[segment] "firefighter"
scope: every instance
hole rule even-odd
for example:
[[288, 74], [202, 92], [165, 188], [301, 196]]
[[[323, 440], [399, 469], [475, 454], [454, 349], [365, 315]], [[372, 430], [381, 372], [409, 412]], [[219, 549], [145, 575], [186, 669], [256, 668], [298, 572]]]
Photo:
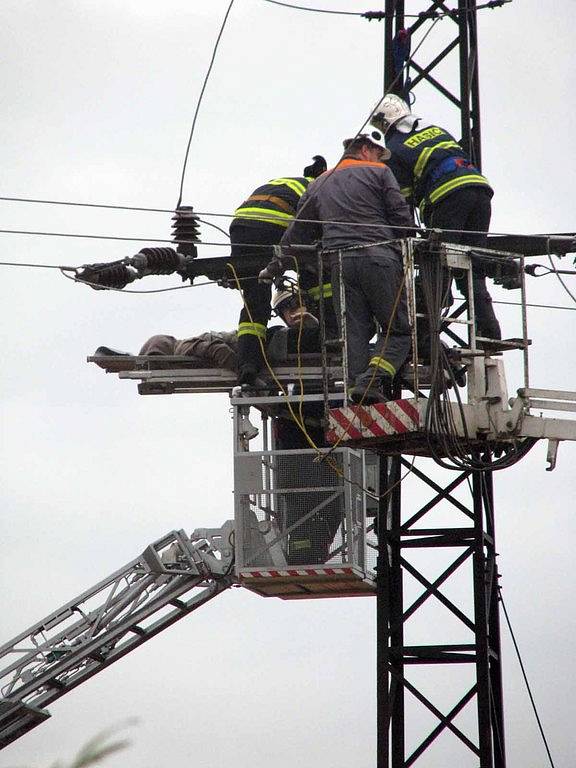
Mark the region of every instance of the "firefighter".
[[[344, 142], [344, 155], [338, 165], [311, 184], [299, 204], [297, 217], [282, 238], [282, 245], [289, 249], [321, 237], [324, 252], [331, 253], [331, 279], [337, 316], [341, 324], [338, 253], [342, 253], [342, 260], [346, 313], [348, 383], [352, 400], [366, 403], [383, 402], [391, 397], [393, 379], [408, 355], [410, 344], [410, 333], [403, 284], [402, 254], [393, 240], [408, 236], [414, 224], [409, 207], [392, 173], [383, 162], [389, 155], [379, 131], [373, 129]], [[272, 279], [287, 266], [287, 261], [273, 260], [260, 274], [261, 280]], [[369, 342], [373, 334], [375, 318], [384, 332], [378, 342], [375, 355], [370, 353]], [[315, 220], [323, 223], [318, 224], [305, 220]]]
[[[493, 191], [488, 181], [470, 160], [456, 140], [444, 128], [423, 123], [419, 117], [412, 114], [408, 104], [395, 94], [387, 94], [376, 107], [370, 119], [371, 123], [384, 133], [387, 148], [392, 152], [388, 164], [395, 175], [403, 193], [419, 210], [423, 222], [427, 227], [454, 231], [443, 234], [442, 239], [446, 242], [485, 248], [491, 215], [491, 201]], [[486, 286], [486, 277], [481, 267], [476, 267], [473, 274], [473, 288], [477, 335], [492, 339], [501, 340], [501, 330], [493, 309], [491, 297]], [[456, 277], [456, 283], [463, 296], [467, 298], [467, 282], [465, 277]]]
[[[289, 410], [279, 407], [272, 418], [276, 449], [284, 451], [305, 450], [305, 453], [279, 455], [276, 464], [276, 477], [279, 487], [297, 488], [322, 487], [322, 491], [300, 494], [294, 491], [278, 494], [279, 525], [283, 531], [289, 529], [285, 543], [289, 564], [324, 564], [329, 558], [333, 540], [343, 520], [342, 494], [328, 501], [339, 489], [340, 481], [333, 469], [326, 463], [316, 461], [316, 456], [309, 452], [310, 445], [300, 426], [294, 420]], [[320, 351], [319, 322], [306, 306], [307, 294], [298, 292], [298, 287], [291, 285], [276, 291], [272, 300], [272, 309], [287, 325], [275, 333], [268, 346], [268, 355], [278, 361], [286, 360], [288, 354], [316, 352]], [[323, 424], [323, 403], [304, 403], [300, 408], [304, 425], [310, 439], [319, 447], [326, 447]]]
[[[273, 252], [272, 247], [279, 243], [295, 213], [297, 205], [309, 183], [326, 169], [326, 160], [317, 154], [312, 165], [305, 167], [302, 177], [285, 177], [274, 179], [259, 187], [236, 210], [230, 228], [232, 247], [231, 257], [238, 257], [241, 263], [244, 256], [253, 255], [259, 258], [263, 266], [268, 262]], [[239, 358], [238, 383], [245, 388], [252, 388], [257, 382], [257, 375], [263, 366], [263, 360], [260, 342], [265, 342], [267, 324], [270, 318], [271, 285], [260, 284], [252, 269], [244, 270], [240, 267], [237, 271], [241, 282], [244, 306], [241, 311], [238, 328], [238, 354]]]

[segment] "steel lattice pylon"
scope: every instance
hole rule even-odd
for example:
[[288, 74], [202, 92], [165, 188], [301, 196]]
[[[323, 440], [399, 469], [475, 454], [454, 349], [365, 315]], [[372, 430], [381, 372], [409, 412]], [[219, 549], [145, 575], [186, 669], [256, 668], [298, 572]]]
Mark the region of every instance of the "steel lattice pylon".
[[[498, 577], [496, 564], [492, 475], [491, 471], [462, 471], [443, 488], [418, 468], [410, 472], [435, 492], [433, 498], [416, 512], [407, 513], [402, 510], [400, 477], [404, 467], [410, 466], [403, 457], [393, 457], [381, 462], [381, 489], [390, 488], [390, 495], [381, 502], [379, 516], [378, 631], [378, 768], [403, 768], [414, 764], [438, 737], [449, 732], [460, 741], [475, 765], [485, 768], [505, 768], [505, 756], [498, 598]], [[460, 112], [462, 146], [477, 166], [481, 169], [481, 146], [476, 5], [475, 0], [458, 0], [457, 8], [442, 0], [433, 0], [407, 30], [410, 36], [437, 14], [456, 10], [444, 23], [455, 24], [455, 37], [427, 63], [409, 59], [410, 68], [417, 73], [407, 86], [411, 90], [424, 82], [447, 98]], [[465, 644], [446, 641], [428, 645], [405, 645], [405, 623], [430, 599], [439, 600], [468, 631], [471, 640]], [[447, 670], [456, 665], [469, 665], [474, 671], [474, 681], [448, 711], [443, 711], [409, 679], [409, 670], [422, 665], [441, 665]], [[405, 29], [405, 0], [385, 0], [385, 91], [407, 97], [406, 74], [398, 46]], [[425, 736], [412, 745], [407, 744], [407, 696], [416, 700], [434, 716], [436, 723]], [[473, 615], [467, 615], [441, 592], [441, 585], [471, 563], [469, 591]], [[425, 548], [436, 553], [446, 562], [445, 549], [459, 552], [431, 582], [410, 560], [406, 553]], [[441, 504], [448, 505], [462, 515], [465, 524], [447, 528], [427, 527], [424, 521]], [[435, 68], [452, 53], [458, 56], [458, 80], [456, 84], [441, 83], [434, 75]], [[453, 722], [474, 699], [476, 703], [476, 735], [472, 739]], [[405, 583], [408, 575], [423, 587], [421, 595], [409, 605], [405, 604]], [[454, 499], [453, 490], [464, 483], [469, 485], [470, 505]]]
[[[378, 766], [411, 766], [443, 733], [450, 732], [484, 767], [505, 767], [498, 600], [498, 584], [494, 532], [492, 472], [464, 470], [443, 487], [401, 456], [382, 461], [382, 489], [390, 488], [389, 499], [381, 511], [378, 580], [378, 715], [379, 719]], [[449, 710], [444, 710], [410, 678], [410, 672], [417, 666], [470, 665], [474, 682], [465, 685]], [[407, 623], [431, 600], [442, 604], [467, 636], [467, 642], [453, 640], [454, 627], [448, 622], [443, 639], [430, 644], [410, 643], [405, 638]], [[418, 702], [434, 716], [435, 724], [417, 743], [407, 744], [406, 702], [409, 698]], [[407, 469], [433, 494], [417, 511], [402, 509], [400, 474]], [[466, 611], [444, 592], [454, 578], [465, 578], [470, 597]], [[475, 736], [467, 735], [454, 721], [466, 707], [473, 707], [475, 702]], [[413, 559], [413, 554], [424, 551], [441, 565], [435, 576], [429, 578]], [[449, 525], [430, 524], [428, 520], [440, 509], [459, 519]], [[408, 577], [419, 587], [419, 594], [409, 601], [405, 594]], [[464, 490], [469, 503], [456, 496]]]

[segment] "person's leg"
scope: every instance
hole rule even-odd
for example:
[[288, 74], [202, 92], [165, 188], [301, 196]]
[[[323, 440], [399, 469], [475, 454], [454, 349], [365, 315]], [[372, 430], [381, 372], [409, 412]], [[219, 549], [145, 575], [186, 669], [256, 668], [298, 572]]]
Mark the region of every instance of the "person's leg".
[[[354, 386], [358, 375], [367, 368], [369, 361], [369, 342], [374, 329], [373, 316], [365, 296], [359, 286], [357, 276], [359, 263], [362, 259], [356, 255], [343, 257], [343, 274], [345, 294], [345, 305], [348, 379], [347, 386]], [[340, 289], [339, 266], [336, 262], [331, 268], [331, 280], [333, 288], [333, 299], [339, 326], [340, 335], [342, 336], [342, 309], [340, 299]]]
[[[458, 231], [448, 232], [441, 237], [445, 241], [470, 246], [485, 247], [491, 216], [491, 203], [490, 194], [482, 188], [472, 186], [461, 188], [448, 196], [435, 205], [432, 211], [430, 222], [430, 227]], [[492, 300], [486, 285], [486, 278], [482, 267], [478, 266], [473, 269], [473, 291], [476, 321], [476, 331], [478, 335], [494, 339], [501, 339], [501, 330], [493, 309]], [[467, 275], [457, 275], [455, 281], [460, 293], [467, 299], [468, 295]]]
[[235, 334], [225, 332], [221, 333], [209, 331], [194, 337], [178, 341], [175, 346], [174, 354], [199, 358], [204, 361], [208, 366], [226, 369], [237, 372], [238, 368], [237, 339]]
[[375, 353], [369, 360], [369, 365], [357, 378], [358, 385], [380, 387], [386, 396], [390, 396], [392, 380], [408, 356], [411, 342], [411, 336], [406, 303], [402, 262], [399, 255], [387, 248], [376, 247], [365, 250], [365, 256], [359, 268], [361, 276], [361, 287], [370, 308], [380, 327], [380, 333], [376, 346]]
[[[475, 247], [486, 247], [487, 238], [491, 217], [491, 197], [481, 188], [471, 188], [467, 191], [468, 207], [468, 213], [462, 227], [466, 231], [462, 233], [461, 244]], [[486, 276], [483, 267], [477, 264], [473, 270], [473, 291], [476, 320], [476, 331], [478, 335], [497, 340], [501, 339], [501, 329], [493, 308], [491, 297], [486, 284]], [[459, 289], [464, 296], [468, 296], [468, 288], [466, 280], [456, 281]]]
[[258, 373], [264, 365], [262, 346], [266, 341], [266, 328], [271, 315], [271, 285], [258, 283], [257, 277], [242, 281], [242, 293], [244, 305], [240, 314], [238, 329], [238, 365], [239, 371], [238, 380], [240, 385], [253, 385]]

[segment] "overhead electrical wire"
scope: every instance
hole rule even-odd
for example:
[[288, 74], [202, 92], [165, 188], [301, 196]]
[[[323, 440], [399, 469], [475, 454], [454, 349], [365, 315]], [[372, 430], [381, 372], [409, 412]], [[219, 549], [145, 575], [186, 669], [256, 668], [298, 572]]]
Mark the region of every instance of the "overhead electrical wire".
[[89, 203], [74, 201], [65, 201], [49, 199], [43, 199], [27, 198], [7, 196], [0, 196], [0, 201], [17, 202], [41, 204], [64, 206], [84, 207], [91, 208], [147, 212], [169, 213], [173, 214], [175, 209], [169, 209], [145, 207], [123, 205], [119, 204], [105, 204]]
[[525, 669], [516, 639], [502, 595], [501, 587], [498, 584], [498, 592], [499, 598], [514, 647], [531, 704], [550, 764], [551, 768], [555, 768], [555, 766], [548, 743], [535, 702]]
[[[25, 198], [9, 196], [0, 196], [0, 201], [66, 206], [141, 212], [163, 213], [174, 214], [174, 208], [159, 208], [117, 204], [88, 203], [76, 201], [69, 201], [46, 199]], [[395, 229], [406, 229], [415, 230], [425, 233], [430, 231], [457, 233], [488, 234], [493, 236], [512, 237], [520, 237], [528, 239], [542, 239], [548, 237], [553, 239], [562, 235], [552, 235], [545, 233], [533, 233], [521, 234], [514, 232], [491, 232], [450, 229], [443, 229], [420, 227], [422, 228], [395, 226]], [[200, 211], [195, 214], [199, 217], [208, 216], [233, 219], [237, 217], [233, 214], [209, 211]], [[4, 230], [0, 229], [0, 233], [25, 234], [44, 234], [33, 232], [14, 230]], [[337, 222], [353, 226], [381, 227], [379, 224], [360, 224], [356, 222]], [[318, 220], [300, 219], [304, 223], [331, 223]], [[199, 222], [215, 227], [217, 226], [200, 218]], [[223, 233], [230, 236], [225, 230], [219, 229]], [[162, 242], [171, 242], [166, 239]], [[549, 271], [558, 271], [554, 268]]]
[[[75, 272], [79, 267], [35, 263], [0, 261], [0, 266], [20, 267], [42, 269], [55, 269], [61, 271]], [[218, 284], [218, 281], [207, 281], [200, 283], [195, 283], [192, 285], [178, 286], [164, 289], [150, 290], [119, 289], [93, 284], [97, 288], [103, 290], [111, 290], [124, 293], [156, 293], [164, 291], [170, 291], [199, 286], [213, 284]], [[576, 307], [545, 304], [527, 303], [526, 307], [557, 310], [576, 311]], [[499, 304], [513, 306], [522, 306], [521, 302], [513, 302], [492, 300], [494, 304]], [[244, 278], [240, 278], [240, 280], [256, 278], [259, 275], [255, 274]], [[92, 285], [89, 281], [83, 280], [79, 280], [76, 282]]]
[[553, 272], [563, 288], [576, 305], [576, 297], [570, 290], [565, 283], [559, 272], [555, 268], [550, 253], [548, 253], [548, 259], [550, 263], [551, 267], [551, 272]]
[[[555, 766], [541, 720], [536, 705], [528, 679], [513, 628], [503, 598], [501, 584], [497, 580], [496, 585], [498, 600], [501, 603], [506, 622], [520, 667], [525, 685], [537, 723], [542, 740], [547, 753], [551, 768], [555, 768]], [[491, 495], [485, 475], [480, 475], [480, 481], [486, 516], [493, 531], [495, 524], [495, 519], [493, 507], [491, 499]], [[473, 490], [468, 476], [467, 479], [468, 486], [473, 497]]]
[[[90, 239], [112, 240], [121, 241], [175, 243], [174, 239], [166, 238], [160, 238], [76, 233], [54, 232], [35, 230], [5, 229], [0, 227], [0, 234], [5, 234]], [[415, 231], [424, 234], [431, 232], [475, 234], [469, 230], [425, 228], [419, 230], [414, 227], [395, 225], [393, 229]], [[325, 220], [305, 219], [298, 219], [303, 223], [330, 223], [345, 224], [351, 227], [363, 226], [368, 227], [382, 227], [377, 224], [367, 224], [363, 225], [357, 222], [333, 222]], [[531, 238], [542, 238], [542, 235], [531, 234], [523, 235], [515, 233], [492, 232], [488, 234], [496, 236], [509, 236]], [[197, 244], [208, 246], [229, 247], [230, 242], [193, 241]], [[199, 216], [212, 216], [234, 219], [234, 214], [224, 214], [209, 212], [201, 212]], [[269, 248], [258, 243], [252, 243], [249, 247], [260, 248]], [[224, 230], [210, 223], [206, 222], [210, 225], [218, 228], [220, 232], [229, 236]], [[553, 269], [549, 271], [554, 273], [559, 277], [557, 270]], [[570, 293], [571, 298], [576, 302], [576, 297]], [[486, 234], [484, 231], [477, 234]]]
[[[370, 11], [362, 12], [356, 12], [333, 9], [323, 9], [284, 2], [280, 0], [264, 0], [264, 2], [296, 10], [327, 14], [349, 16], [363, 17], [369, 20], [380, 20], [386, 18], [386, 14], [380, 11], [374, 12]], [[456, 8], [445, 11], [425, 11], [415, 14], [404, 14], [404, 18], [435, 18], [437, 19], [456, 16], [461, 12]], [[464, 9], [466, 12], [488, 8], [493, 9], [512, 2], [512, 0], [488, 0], [488, 2]]]
[[212, 70], [219, 44], [225, 28], [228, 17], [235, 0], [231, 0], [225, 14], [213, 49], [211, 58], [207, 72], [205, 76], [194, 114], [186, 150], [182, 169], [177, 208], [181, 205], [183, 193], [183, 189], [190, 149], [198, 115], [206, 87]]
[[87, 280], [78, 279], [75, 277], [66, 273], [71, 268], [62, 268], [60, 272], [68, 279], [78, 283], [85, 284], [96, 289], [131, 294], [154, 294], [199, 287], [214, 284], [218, 284], [218, 281], [204, 281], [200, 283], [191, 283], [186, 285], [182, 285], [159, 289], [146, 289], [140, 290], [136, 289], [116, 288], [93, 283]]
[[275, 5], [281, 6], [295, 10], [309, 11], [310, 12], [338, 15], [361, 17], [365, 15], [363, 12], [344, 11], [332, 9], [322, 9], [305, 6], [301, 6], [279, 1], [281, 0], [265, 0], [263, 1]]

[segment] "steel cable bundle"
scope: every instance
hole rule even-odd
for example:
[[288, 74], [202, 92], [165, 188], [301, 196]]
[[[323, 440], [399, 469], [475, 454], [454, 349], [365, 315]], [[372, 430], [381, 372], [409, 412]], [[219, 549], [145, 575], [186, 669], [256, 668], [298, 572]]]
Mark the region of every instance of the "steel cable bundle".
[[[439, 252], [432, 247], [421, 255], [419, 274], [424, 307], [429, 333], [430, 376], [431, 380], [428, 405], [425, 420], [425, 430], [430, 454], [436, 463], [446, 469], [498, 470], [511, 466], [525, 456], [535, 443], [536, 439], [526, 438], [512, 443], [503, 455], [495, 460], [480, 458], [470, 451], [471, 436], [468, 431], [463, 405], [448, 349], [441, 341], [440, 336], [450, 301], [451, 293], [452, 271], [442, 266]], [[463, 437], [459, 435], [453, 407], [454, 403], [449, 396], [450, 388], [454, 391], [462, 425]], [[491, 455], [489, 443], [484, 447], [488, 449], [487, 456]]]

